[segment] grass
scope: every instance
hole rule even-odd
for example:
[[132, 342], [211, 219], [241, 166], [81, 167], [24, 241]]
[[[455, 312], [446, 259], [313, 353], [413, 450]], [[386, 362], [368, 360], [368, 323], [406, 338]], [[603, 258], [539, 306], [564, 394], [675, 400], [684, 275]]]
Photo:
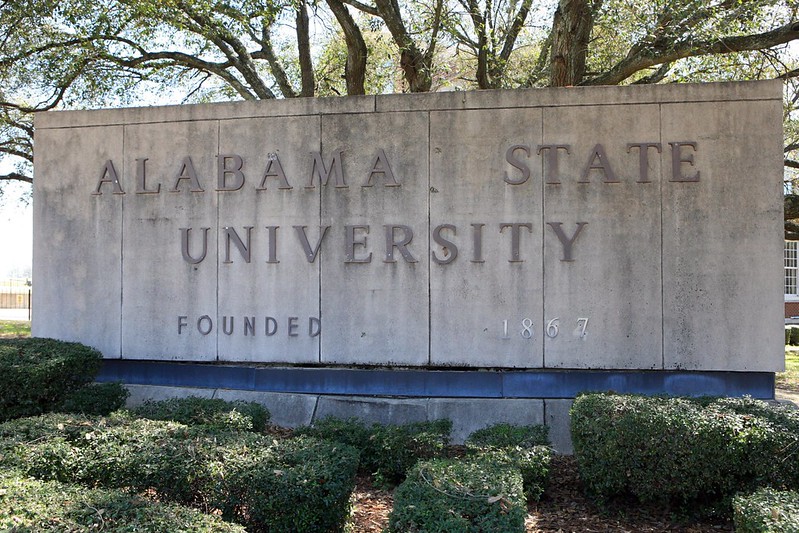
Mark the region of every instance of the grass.
[[799, 392], [799, 352], [786, 350], [785, 354], [786, 360], [786, 371], [781, 373], [776, 373], [776, 384], [777, 388], [783, 389], [795, 392]]
[[29, 337], [31, 332], [31, 327], [29, 321], [0, 320], [0, 338]]

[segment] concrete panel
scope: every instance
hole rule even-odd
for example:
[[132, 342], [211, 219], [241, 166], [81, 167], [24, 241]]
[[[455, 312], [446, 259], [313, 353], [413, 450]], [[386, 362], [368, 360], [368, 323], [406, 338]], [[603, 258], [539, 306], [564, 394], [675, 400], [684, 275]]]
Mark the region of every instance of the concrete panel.
[[376, 97], [376, 109], [381, 112], [410, 111], [414, 110], [483, 109], [566, 106], [617, 105], [658, 103], [734, 101], [752, 101], [773, 99], [775, 94], [781, 91], [781, 83], [778, 79], [769, 81], [652, 85], [551, 88], [449, 92], [441, 93], [380, 95]]
[[176, 398], [185, 398], [189, 397], [210, 398], [214, 397], [216, 389], [204, 388], [176, 387], [148, 385], [137, 385], [129, 384], [125, 386], [130, 394], [126, 402], [126, 407], [131, 408], [136, 407], [148, 401], [161, 401]]
[[229, 401], [237, 401], [254, 402], [265, 406], [269, 411], [271, 415], [270, 423], [278, 426], [291, 428], [311, 424], [317, 401], [317, 396], [313, 395], [243, 391], [224, 389], [219, 389], [214, 397]]
[[358, 418], [369, 424], [377, 423], [382, 424], [394, 424], [399, 425], [423, 421], [427, 420], [427, 399], [403, 399], [383, 398], [319, 396], [316, 412], [313, 417], [314, 421], [329, 417], [344, 419], [353, 417]]
[[573, 403], [572, 399], [564, 399], [550, 400], [544, 400], [546, 419], [546, 423], [549, 428], [549, 435], [551, 444], [555, 452], [560, 454], [569, 455], [574, 454], [570, 430], [570, 419], [569, 412]]
[[[679, 176], [692, 176], [699, 171], [699, 182], [675, 182], [671, 163], [663, 166], [663, 230], [664, 338], [665, 365], [667, 369], [746, 370], [780, 371], [784, 363], [782, 340], [782, 192], [782, 132], [777, 117], [781, 116], [781, 101], [767, 102], [719, 103], [711, 106], [694, 104], [670, 104], [662, 106], [662, 136], [665, 142], [696, 141], [696, 149], [683, 146], [677, 160], [693, 158], [693, 163], [679, 163]], [[664, 144], [664, 160], [671, 162], [671, 148]]]
[[528, 425], [544, 424], [544, 405], [543, 400], [531, 399], [430, 399], [428, 406], [428, 420], [434, 420], [446, 418], [453, 422], [451, 437], [451, 442], [455, 444], [461, 444], [474, 432], [485, 427], [501, 423], [506, 423], [519, 426]]
[[[541, 110], [507, 110], [432, 112], [431, 116], [430, 225], [433, 231], [443, 225], [449, 226], [436, 233], [451, 244], [432, 244], [430, 283], [431, 322], [430, 326], [431, 364], [494, 367], [541, 367], [543, 362], [543, 342], [540, 331], [543, 310], [542, 271], [542, 203], [540, 166], [531, 170], [531, 175], [524, 183], [511, 185], [504, 180], [522, 181], [521, 171], [506, 162], [506, 152], [513, 146], [535, 146], [541, 143]], [[518, 233], [518, 258], [513, 255], [513, 234]], [[521, 148], [513, 154], [525, 158]], [[474, 245], [477, 234], [481, 246]]]
[[[662, 367], [661, 332], [660, 182], [660, 159], [656, 149], [648, 149], [647, 176], [642, 176], [638, 149], [628, 150], [628, 143], [660, 143], [658, 105], [630, 105], [623, 106], [549, 108], [544, 110], [544, 144], [567, 146], [569, 150], [557, 148], [558, 172], [554, 174], [548, 159], [557, 150], [551, 147], [541, 159], [544, 169], [544, 321], [536, 334], [544, 336], [545, 366], [549, 368], [652, 369]], [[564, 243], [573, 239], [570, 257]]]
[[[325, 363], [358, 364], [419, 365], [428, 364], [429, 291], [428, 166], [428, 113], [386, 113], [382, 114], [322, 117], [322, 147], [326, 166], [331, 166], [330, 159], [339, 149], [346, 186], [334, 186], [332, 176], [322, 192], [322, 224], [332, 226], [322, 247], [321, 268], [322, 313], [321, 361]], [[350, 242], [363, 244], [352, 244], [353, 255], [347, 263], [347, 226], [353, 227]], [[405, 248], [387, 245], [386, 233], [393, 234], [394, 242], [409, 241]], [[377, 167], [385, 172], [372, 172]], [[394, 224], [405, 227], [391, 229]]]
[[118, 177], [122, 178], [123, 128], [118, 126], [78, 129], [38, 130], [40, 113], [37, 117], [37, 146], [44, 146], [47, 150], [37, 150], [35, 158], [33, 275], [32, 332], [34, 336], [81, 342], [96, 348], [107, 358], [120, 357], [121, 259], [123, 194], [112, 194], [112, 184], [105, 184], [101, 195], [93, 195], [102, 177], [105, 161], [114, 160]]
[[[240, 189], [219, 192], [219, 229], [218, 290], [220, 320], [227, 316], [228, 328], [219, 335], [219, 360], [236, 361], [314, 363], [319, 361], [319, 324], [320, 310], [319, 287], [320, 257], [309, 262], [295, 227], [299, 228], [313, 251], [320, 235], [320, 188], [306, 189], [313, 166], [311, 152], [320, 150], [319, 116], [224, 121], [220, 123], [220, 154], [241, 157], [243, 183]], [[247, 254], [242, 254], [225, 228], [230, 228], [246, 247]], [[225, 187], [233, 188], [239, 184], [236, 173], [225, 175]], [[228, 157], [224, 163], [229, 169], [237, 168], [236, 157]], [[272, 231], [276, 241], [272, 249]]]
[[325, 98], [291, 98], [287, 99], [216, 103], [211, 105], [201, 104], [130, 108], [83, 111], [69, 111], [38, 113], [37, 118], [37, 127], [48, 128], [96, 126], [131, 124], [157, 124], [173, 121], [200, 121], [279, 116], [290, 116], [368, 113], [375, 111], [375, 96], [357, 96], [344, 98], [335, 97]]
[[[217, 195], [215, 191], [218, 126], [217, 122], [178, 122], [153, 125], [134, 125], [125, 127], [125, 148], [126, 208], [124, 212], [123, 264], [122, 353], [125, 358], [208, 361], [217, 358], [217, 335], [222, 326], [217, 315]], [[136, 194], [136, 160], [145, 158], [147, 177], [144, 189], [160, 192]], [[188, 253], [199, 263], [193, 264], [183, 258], [181, 228], [189, 228]], [[200, 187], [184, 179], [178, 181], [177, 175], [191, 175], [185, 158], [190, 158]], [[204, 228], [208, 228], [206, 255], [202, 255], [204, 235]]]

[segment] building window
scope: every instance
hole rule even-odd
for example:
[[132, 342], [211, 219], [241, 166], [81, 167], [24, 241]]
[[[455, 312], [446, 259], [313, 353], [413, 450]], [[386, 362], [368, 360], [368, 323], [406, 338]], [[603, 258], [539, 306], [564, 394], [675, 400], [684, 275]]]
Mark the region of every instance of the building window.
[[799, 292], [797, 289], [797, 272], [799, 268], [798, 259], [798, 247], [799, 241], [785, 241], [784, 256], [784, 292], [786, 300], [794, 299], [799, 300]]

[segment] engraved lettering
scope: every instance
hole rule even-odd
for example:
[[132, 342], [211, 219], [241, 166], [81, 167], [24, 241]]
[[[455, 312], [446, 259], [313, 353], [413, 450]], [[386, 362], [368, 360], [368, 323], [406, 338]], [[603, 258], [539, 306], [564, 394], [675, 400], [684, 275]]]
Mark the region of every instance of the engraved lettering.
[[191, 228], [180, 228], [181, 236], [181, 249], [183, 260], [191, 264], [197, 264], [203, 261], [207, 255], [208, 233], [211, 228], [207, 227], [201, 229], [203, 233], [202, 240], [202, 252], [199, 257], [195, 257], [190, 253], [189, 244]]
[[550, 145], [537, 145], [537, 155], [545, 154], [546, 167], [545, 178], [545, 183], [550, 184], [560, 184], [558, 150], [563, 150], [569, 155], [571, 146], [566, 144], [552, 144]]
[[267, 190], [266, 182], [268, 178], [276, 178], [279, 182], [278, 189], [289, 190], [294, 189], [289, 183], [277, 154], [269, 154], [267, 165], [261, 182], [256, 190]]
[[[370, 251], [367, 257], [356, 257], [355, 245], [366, 247], [366, 239], [369, 232], [369, 225], [345, 225], [345, 263], [371, 263], [372, 254]], [[355, 231], [363, 231], [362, 239], [356, 240]]]
[[92, 194], [95, 195], [102, 195], [102, 191], [101, 191], [103, 184], [108, 183], [112, 184], [113, 188], [112, 194], [125, 194], [121, 186], [117, 172], [112, 161], [108, 159], [103, 166], [98, 184], [95, 190]]
[[529, 159], [530, 155], [530, 147], [526, 145], [512, 145], [506, 152], [505, 158], [508, 164], [521, 171], [521, 177], [514, 179], [510, 177], [505, 170], [503, 179], [507, 183], [513, 185], [519, 185], [524, 183], [530, 178], [530, 169], [526, 162], [516, 158], [514, 153], [518, 150], [523, 150]]
[[187, 155], [182, 162], [179, 171], [176, 176], [176, 180], [174, 186], [169, 192], [180, 192], [182, 183], [184, 180], [189, 182], [190, 192], [205, 192], [200, 185], [198, 177], [194, 166], [191, 157]]
[[146, 182], [146, 163], [149, 158], [138, 158], [136, 161], [136, 181], [137, 183], [136, 194], [158, 194], [161, 189], [161, 183], [157, 184], [155, 189], [147, 189]]
[[[418, 262], [407, 249], [407, 245], [412, 241], [413, 237], [412, 229], [406, 225], [384, 225], [386, 245], [386, 252], [384, 260], [385, 263], [392, 263], [396, 262], [394, 255], [394, 249], [399, 250], [404, 260], [408, 263]], [[401, 230], [404, 234], [402, 240], [396, 241], [396, 230]]]
[[662, 153], [662, 148], [661, 143], [627, 143], [627, 153], [630, 153], [633, 148], [638, 148], [639, 152], [639, 174], [638, 183], [648, 183], [652, 181], [649, 178], [649, 148], [655, 148], [658, 153]]
[[325, 166], [322, 156], [320, 152], [311, 152], [313, 159], [313, 166], [309, 182], [306, 188], [310, 189], [315, 188], [314, 181], [315, 177], [319, 177], [321, 185], [326, 186], [332, 175], [336, 188], [347, 188], [344, 178], [342, 163], [342, 156], [343, 150], [335, 150], [330, 162], [330, 166]]
[[383, 185], [386, 187], [399, 187], [400, 185], [397, 181], [391, 168], [389, 162], [383, 149], [378, 149], [378, 151], [371, 166], [371, 170], [363, 187], [369, 187], [373, 186], [372, 179], [375, 174], [382, 174], [383, 178]]
[[225, 258], [223, 263], [228, 264], [233, 262], [230, 257], [231, 245], [231, 241], [235, 246], [247, 264], [251, 262], [251, 232], [253, 228], [252, 226], [247, 226], [243, 228], [246, 230], [246, 245], [242, 240], [234, 228], [228, 227], [224, 228], [225, 240]]
[[431, 251], [431, 259], [437, 264], [443, 265], [451, 263], [457, 258], [458, 250], [457, 245], [441, 236], [441, 231], [445, 229], [451, 231], [455, 236], [456, 232], [456, 227], [451, 224], [443, 224], [436, 227], [433, 231], [433, 241], [443, 248], [444, 255], [443, 259], [439, 258], [434, 250]]
[[612, 169], [607, 157], [604, 147], [600, 144], [596, 144], [585, 166], [578, 183], [589, 183], [589, 175], [592, 170], [596, 170], [601, 171], [604, 175], [604, 179], [605, 183], [618, 183], [619, 181]]
[[696, 182], [700, 181], [700, 171], [697, 170], [695, 174], [686, 176], [682, 174], [681, 164], [686, 163], [691, 167], [695, 166], [693, 153], [683, 154], [682, 147], [691, 147], [695, 153], [698, 149], [698, 143], [694, 141], [685, 141], [683, 142], [668, 142], [672, 150], [672, 177], [670, 181], [675, 182]]
[[502, 233], [506, 227], [511, 227], [511, 254], [509, 262], [524, 262], [520, 257], [520, 228], [523, 227], [527, 229], [532, 234], [532, 223], [500, 223], [500, 233]]
[[555, 233], [562, 245], [563, 250], [563, 254], [561, 261], [566, 262], [570, 262], [574, 261], [573, 256], [573, 245], [584, 228], [587, 224], [587, 222], [577, 222], [577, 228], [571, 238], [566, 236], [562, 228], [562, 222], [547, 222], [547, 225], [550, 226]]

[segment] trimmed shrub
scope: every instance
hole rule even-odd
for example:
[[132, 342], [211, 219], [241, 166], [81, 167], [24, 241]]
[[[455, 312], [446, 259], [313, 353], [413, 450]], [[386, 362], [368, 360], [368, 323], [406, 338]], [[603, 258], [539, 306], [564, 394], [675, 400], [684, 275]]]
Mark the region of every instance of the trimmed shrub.
[[517, 426], [503, 423], [480, 429], [471, 434], [466, 440], [467, 452], [473, 455], [490, 454], [498, 460], [504, 461], [520, 471], [523, 478], [525, 495], [532, 500], [538, 500], [544, 491], [548, 480], [551, 457], [551, 451], [549, 447], [548, 427], [543, 425]]
[[298, 428], [294, 433], [343, 443], [358, 448], [361, 454], [360, 463], [362, 473], [373, 474], [378, 485], [393, 485], [402, 481], [409, 469], [421, 459], [427, 459], [442, 456], [449, 439], [452, 423], [446, 419], [402, 425], [391, 425], [373, 424], [369, 429], [357, 418], [341, 419], [326, 417], [311, 427]]
[[0, 422], [16, 418], [41, 414], [56, 409], [64, 400], [68, 394], [92, 382], [101, 365], [101, 354], [97, 350], [80, 344], [41, 338], [22, 338], [20, 339], [0, 339], [0, 418]]
[[621, 497], [633, 496], [642, 502], [691, 510], [717, 510], [729, 515], [731, 498], [736, 492], [748, 491], [770, 484], [799, 487], [798, 463], [799, 435], [790, 415], [755, 400], [660, 398], [606, 394], [590, 394], [576, 398], [571, 411], [572, 438], [582, 480], [587, 492], [602, 502]]
[[123, 407], [130, 393], [121, 383], [94, 383], [69, 393], [56, 411], [66, 413], [104, 416]]
[[342, 444], [305, 438], [278, 441], [249, 432], [218, 431], [206, 426], [191, 427], [173, 422], [129, 418], [120, 412], [108, 418], [69, 417], [65, 415], [50, 415], [0, 424], [0, 464], [21, 470], [24, 474], [44, 480], [74, 481], [89, 485], [153, 492], [159, 500], [180, 503], [205, 509], [218, 509], [224, 519], [240, 523], [255, 531], [340, 531], [349, 516], [349, 499], [358, 463], [358, 451]]
[[536, 446], [546, 446], [550, 445], [549, 436], [549, 428], [544, 425], [537, 425], [519, 426], [503, 423], [483, 428], [472, 433], [465, 441], [467, 448], [474, 449], [481, 449], [511, 447], [532, 448]]
[[396, 484], [404, 480], [408, 472], [418, 461], [442, 456], [448, 443], [452, 425], [451, 420], [444, 419], [439, 420], [401, 425], [374, 425], [368, 446], [363, 455], [364, 466], [374, 473], [377, 484], [390, 485]]
[[195, 397], [187, 397], [156, 401], [148, 401], [133, 409], [134, 415], [144, 418], [155, 420], [173, 421], [188, 425], [204, 425], [222, 429], [263, 432], [271, 417], [269, 411], [263, 406], [254, 402], [232, 401]]
[[794, 346], [799, 346], [799, 327], [793, 327], [789, 329], [791, 329], [790, 340], [790, 344]]
[[768, 488], [764, 488], [750, 495], [737, 495], [733, 501], [733, 511], [735, 531], [739, 533], [794, 533], [799, 532], [799, 493], [791, 491], [778, 491]]
[[94, 489], [55, 482], [43, 482], [8, 472], [0, 472], [0, 530], [22, 532], [102, 531], [112, 533], [140, 531], [168, 533], [245, 533], [243, 526], [227, 523], [217, 517], [177, 505], [152, 502], [142, 497], [112, 490]]
[[389, 520], [388, 532], [395, 533], [414, 531], [424, 531], [430, 533], [473, 533], [493, 531], [508, 533], [525, 531], [526, 502], [523, 494], [521, 474], [506, 462], [488, 455], [466, 459], [435, 459], [417, 463], [408, 474], [407, 478], [396, 490], [394, 496], [394, 507]]
[[793, 345], [792, 338], [792, 334], [794, 327], [792, 326], [785, 326], [784, 331], [785, 329], [785, 344], [786, 346], [791, 345]]

